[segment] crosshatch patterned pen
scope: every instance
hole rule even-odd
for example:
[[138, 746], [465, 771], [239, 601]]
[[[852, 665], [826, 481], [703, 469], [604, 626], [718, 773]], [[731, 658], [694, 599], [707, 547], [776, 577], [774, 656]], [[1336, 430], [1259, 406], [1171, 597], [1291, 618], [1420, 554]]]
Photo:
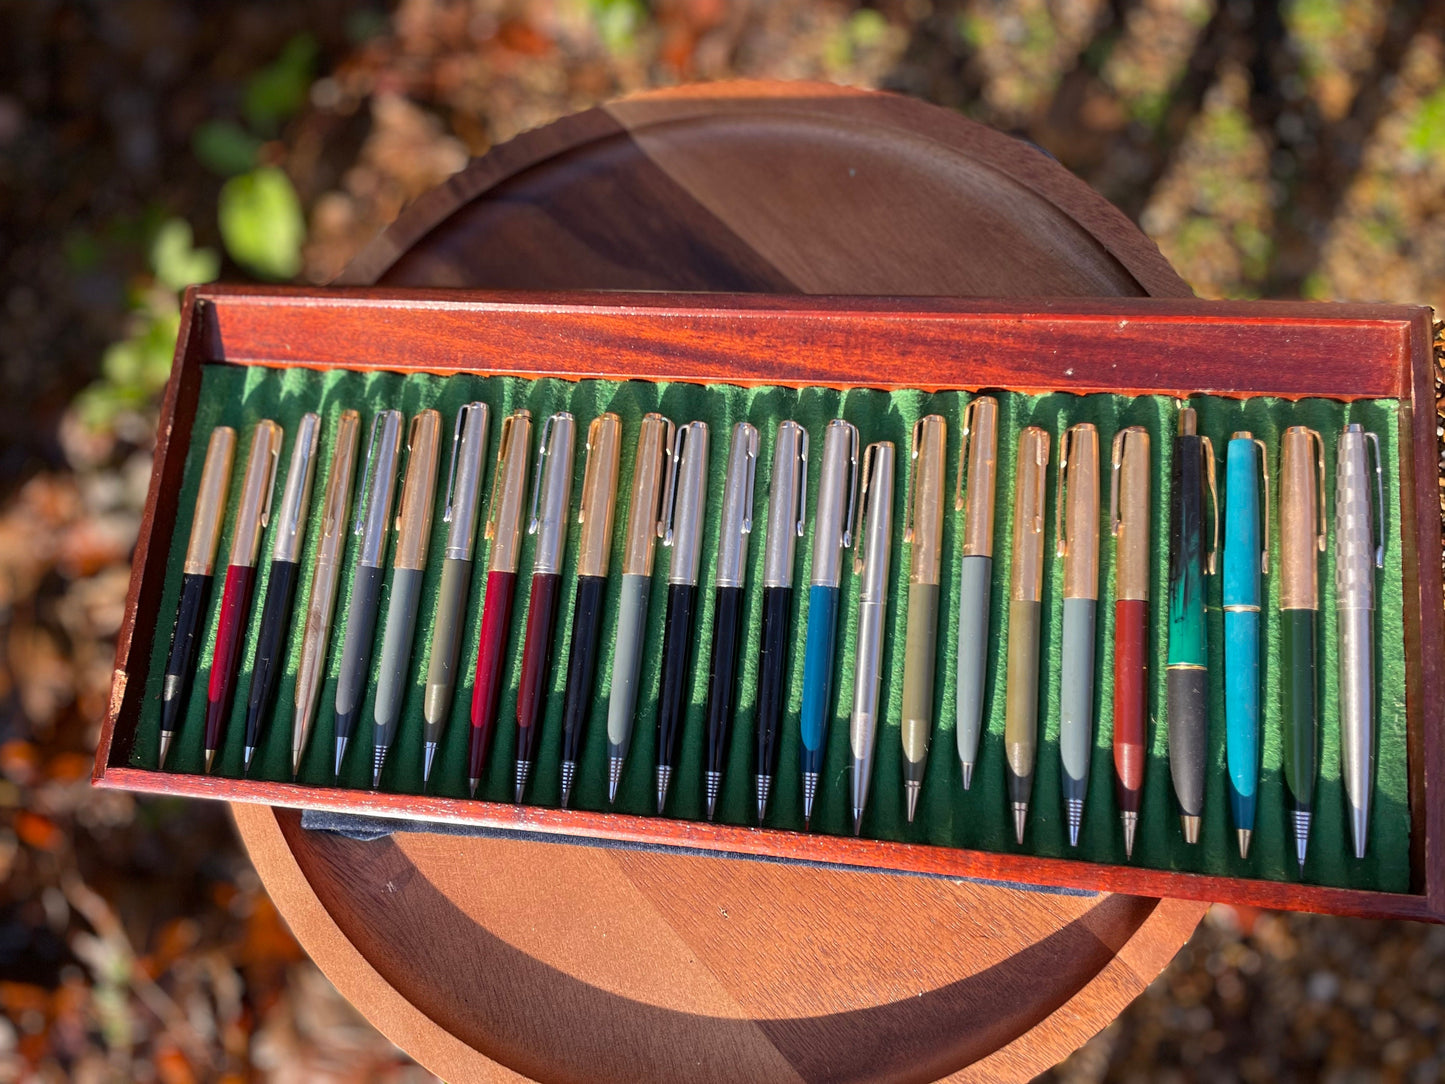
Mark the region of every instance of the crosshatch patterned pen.
[[854, 573], [860, 577], [854, 695], [849, 727], [851, 808], [854, 836], [859, 835], [868, 801], [878, 726], [884, 631], [888, 601], [895, 476], [895, 445], [887, 441], [870, 444], [864, 452], [861, 468], [862, 486], [858, 504], [859, 522], [855, 531], [860, 543], [854, 559]]
[[[985, 667], [989, 651], [988, 628], [992, 580], [992, 565], [997, 460], [998, 402], [992, 396], [980, 396], [970, 401], [964, 415], [955, 506], [964, 513], [962, 557], [960, 563], [960, 603], [958, 632], [956, 737], [964, 790], [970, 789], [982, 731]], [[967, 463], [967, 499], [963, 488]]]
[[241, 651], [254, 588], [256, 566], [263, 530], [269, 518], [283, 432], [280, 426], [269, 420], [261, 420], [254, 428], [224, 587], [209, 683], [205, 733], [205, 769], [209, 773], [220, 745], [231, 704], [233, 686], [239, 667]]
[[235, 429], [218, 425], [211, 432], [203, 465], [189, 540], [183, 563], [182, 585], [163, 682], [161, 724], [159, 738], [158, 769], [163, 768], [182, 713], [186, 690], [194, 668], [206, 599], [213, 576], [214, 562], [220, 539], [236, 443]]
[[1039, 664], [1047, 473], [1050, 439], [1047, 431], [1031, 425], [1020, 432], [1017, 455], [1009, 611], [1004, 742], [1005, 746], [1007, 799], [1013, 814], [1017, 842], [1022, 843], [1027, 823], [1037, 751]]
[[913, 429], [911, 448], [911, 487], [903, 540], [911, 547], [906, 629], [901, 733], [907, 821], [913, 822], [925, 772], [934, 718], [934, 678], [936, 665], [940, 570], [941, 566], [944, 479], [947, 426], [941, 415], [929, 415], [918, 420]]
[[1147, 615], [1149, 586], [1150, 528], [1150, 437], [1142, 426], [1131, 426], [1114, 435], [1111, 470], [1111, 531], [1116, 541], [1115, 588], [1114, 723], [1113, 747], [1116, 799], [1121, 818], [1126, 858], [1131, 858], [1140, 814], [1146, 753]]
[[1061, 441], [1058, 473], [1056, 551], [1063, 559], [1063, 628], [1060, 723], [1061, 786], [1070, 844], [1077, 847], [1087, 790], [1094, 733], [1094, 677], [1099, 565], [1099, 438], [1095, 425], [1080, 422], [1067, 429]]

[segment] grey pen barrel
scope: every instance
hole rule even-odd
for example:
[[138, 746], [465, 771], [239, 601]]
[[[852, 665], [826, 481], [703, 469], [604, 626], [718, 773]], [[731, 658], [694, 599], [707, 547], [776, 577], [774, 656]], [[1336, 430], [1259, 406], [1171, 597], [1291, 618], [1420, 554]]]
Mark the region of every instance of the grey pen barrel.
[[1172, 779], [1181, 814], [1186, 817], [1202, 816], [1207, 752], [1207, 737], [1208, 671], [1202, 668], [1174, 668], [1167, 669], [1167, 695], [1169, 760]]
[[1062, 671], [1060, 715], [1060, 750], [1063, 773], [1061, 787], [1070, 823], [1071, 843], [1076, 839], [1077, 823], [1086, 796], [1093, 740], [1093, 711], [1097, 601], [1089, 598], [1065, 598], [1063, 605]]
[[424, 722], [424, 742], [438, 742], [450, 714], [457, 678], [461, 635], [465, 620], [467, 597], [473, 566], [473, 560], [449, 557], [443, 561], [423, 706]]
[[341, 668], [336, 696], [337, 738], [351, 738], [356, 714], [363, 700], [370, 663], [380, 593], [385, 574], [383, 568], [369, 565], [358, 565], [349, 605]]
[[374, 745], [378, 748], [389, 748], [395, 741], [403, 704], [407, 690], [412, 646], [424, 572], [417, 569], [396, 568], [394, 572], [383, 639], [380, 672], [374, 710]]
[[1010, 603], [1007, 654], [1005, 745], [1008, 799], [1016, 807], [1030, 802], [1036, 758], [1041, 602], [1013, 599]]
[[622, 577], [607, 724], [609, 759], [619, 761], [626, 758], [632, 737], [639, 687], [641, 657], [645, 636], [651, 577], [633, 574]]
[[983, 724], [985, 668], [992, 574], [992, 557], [966, 554], [961, 560], [961, 585], [957, 671], [957, 696], [958, 712], [956, 735], [959, 757], [964, 770], [965, 790], [971, 782], [972, 771], [977, 759]]
[[1339, 686], [1342, 768], [1349, 811], [1355, 858], [1364, 858], [1367, 846], [1372, 795], [1375, 736], [1373, 722], [1373, 611], [1361, 607], [1337, 610], [1337, 624], [1339, 640]]
[[[1377, 437], [1357, 423], [1346, 424], [1338, 442], [1335, 503], [1336, 560], [1335, 573], [1342, 772], [1345, 784], [1355, 858], [1363, 858], [1367, 850], [1375, 758], [1373, 613], [1376, 568], [1383, 566], [1384, 532], [1384, 492]], [[1370, 486], [1368, 452], [1374, 449], [1375, 485]], [[1371, 489], [1379, 505], [1378, 518], [1372, 511]]]
[[[850, 719], [851, 796], [855, 819], [867, 808], [878, 725], [878, 707], [882, 671], [879, 665], [865, 666], [860, 664], [855, 671], [854, 704]], [[859, 603], [857, 634], [857, 655], [858, 659], [882, 659], [886, 602], [878, 601]]]

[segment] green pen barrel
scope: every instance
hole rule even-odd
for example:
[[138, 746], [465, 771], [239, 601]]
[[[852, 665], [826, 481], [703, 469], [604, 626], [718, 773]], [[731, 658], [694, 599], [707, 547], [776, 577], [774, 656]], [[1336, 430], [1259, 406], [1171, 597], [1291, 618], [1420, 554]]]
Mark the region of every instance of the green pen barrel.
[[1318, 762], [1318, 742], [1316, 660], [1317, 611], [1309, 609], [1286, 609], [1280, 611], [1283, 696], [1283, 770], [1293, 810], [1308, 811], [1312, 809]]
[[933, 703], [937, 640], [937, 625], [940, 590], [937, 584], [910, 584], [908, 594], [908, 612], [905, 646], [904, 681], [902, 699], [902, 736], [905, 782], [922, 783], [933, 725]]

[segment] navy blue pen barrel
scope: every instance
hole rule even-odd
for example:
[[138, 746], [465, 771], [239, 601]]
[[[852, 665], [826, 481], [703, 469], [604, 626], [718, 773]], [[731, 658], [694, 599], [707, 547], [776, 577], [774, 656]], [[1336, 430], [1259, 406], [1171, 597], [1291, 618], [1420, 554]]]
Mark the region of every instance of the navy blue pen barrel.
[[761, 646], [759, 667], [756, 741], [756, 775], [770, 778], [776, 773], [779, 739], [788, 692], [787, 669], [787, 651], [791, 630], [792, 587], [770, 586], [764, 589], [762, 608]]
[[695, 584], [670, 584], [666, 603], [658, 721], [657, 765], [675, 769], [679, 760], [682, 732], [689, 694], [694, 633], [693, 629], [698, 589]]
[[173, 732], [186, 703], [186, 690], [192, 675], [200, 639], [202, 619], [206, 598], [212, 577], [198, 574], [184, 574], [170, 650], [168, 656], [164, 680], [161, 731]]
[[742, 641], [742, 622], [745, 604], [744, 589], [738, 586], [716, 588], [713, 633], [713, 647], [709, 668], [708, 695], [706, 712], [707, 728], [706, 771], [720, 774], [727, 760], [731, 723], [735, 709], [738, 663]]
[[580, 759], [596, 674], [607, 580], [599, 576], [584, 576], [577, 579], [563, 713], [562, 758], [563, 763], [575, 763]]
[[270, 565], [267, 589], [263, 606], [260, 632], [254, 656], [245, 728], [245, 744], [249, 749], [258, 746], [264, 721], [275, 694], [284, 665], [287, 636], [298, 578], [298, 562], [275, 560]]

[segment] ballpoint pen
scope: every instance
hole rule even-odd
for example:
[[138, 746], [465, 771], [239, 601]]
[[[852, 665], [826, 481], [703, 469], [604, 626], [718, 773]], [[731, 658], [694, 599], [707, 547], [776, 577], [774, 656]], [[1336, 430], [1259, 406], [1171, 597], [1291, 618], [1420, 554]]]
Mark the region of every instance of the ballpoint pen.
[[[1366, 856], [1374, 762], [1373, 745], [1374, 660], [1373, 625], [1375, 568], [1383, 568], [1384, 526], [1384, 493], [1378, 436], [1364, 431], [1358, 423], [1347, 423], [1340, 436], [1337, 451], [1335, 511], [1336, 523], [1336, 600], [1339, 643], [1338, 667], [1341, 723], [1341, 757], [1355, 858]], [[1372, 512], [1367, 465], [1366, 444], [1373, 445], [1378, 516]]]
[[792, 588], [797, 542], [804, 535], [809, 441], [807, 430], [793, 420], [780, 422], [774, 446], [764, 565], [763, 609], [758, 682], [755, 789], [759, 824], [765, 819], [770, 790], [777, 763], [778, 741], [787, 695], [787, 657], [792, 606]]
[[947, 425], [941, 415], [929, 415], [918, 420], [913, 429], [911, 445], [911, 485], [903, 540], [910, 545], [911, 555], [906, 628], [901, 732], [907, 821], [913, 822], [923, 780], [933, 725], [933, 704], [942, 544], [943, 500]]
[[404, 699], [410, 682], [412, 649], [432, 523], [442, 416], [434, 409], [426, 409], [414, 416], [409, 427], [406, 471], [400, 494], [391, 590], [382, 642], [379, 675], [373, 713], [373, 789], [379, 786], [385, 758], [397, 735]]
[[[1226, 752], [1231, 809], [1241, 859], [1247, 859], [1255, 823], [1260, 754], [1260, 678], [1261, 576], [1268, 572], [1269, 475], [1265, 444], [1246, 430], [1233, 433], [1227, 446], [1225, 528], [1223, 556], [1223, 597]], [[1261, 482], [1264, 495], [1263, 515], [1260, 502]]]
[[397, 409], [379, 412], [374, 419], [353, 533], [361, 536], [348, 609], [339, 680], [335, 700], [335, 744], [334, 775], [339, 776], [344, 754], [353, 732], [369, 674], [374, 632], [384, 574], [383, 566], [397, 482], [404, 416]]
[[861, 465], [861, 491], [858, 502], [858, 522], [855, 532], [860, 542], [854, 558], [854, 572], [861, 577], [858, 609], [854, 698], [849, 727], [850, 756], [850, 794], [854, 835], [861, 834], [862, 819], [867, 805], [877, 732], [883, 644], [890, 562], [895, 461], [895, 446], [890, 442], [875, 442], [865, 449]]
[[561, 775], [561, 806], [567, 809], [583, 742], [588, 713], [591, 707], [595, 675], [602, 631], [602, 618], [613, 529], [616, 491], [618, 479], [622, 428], [618, 414], [604, 413], [590, 423], [579, 516], [577, 575], [563, 712]]
[[1126, 858], [1132, 856], [1140, 810], [1146, 753], [1145, 696], [1147, 673], [1147, 605], [1149, 587], [1150, 439], [1144, 427], [1132, 426], [1118, 432], [1113, 440], [1111, 472], [1111, 532], [1116, 539], [1115, 589], [1114, 724], [1113, 749], [1117, 803], [1122, 821]]
[[[1281, 673], [1283, 692], [1283, 765], [1300, 872], [1305, 865], [1317, 772], [1318, 728], [1316, 639], [1318, 614], [1317, 553], [1325, 550], [1323, 442], [1318, 432], [1303, 426], [1291, 426], [1283, 433], [1280, 473], [1280, 568]], [[1312, 441], [1318, 456], [1310, 454]]]
[[344, 553], [353, 477], [360, 430], [360, 414], [349, 408], [340, 414], [334, 443], [335, 449], [322, 502], [321, 534], [316, 554], [295, 690], [295, 710], [292, 734], [292, 779], [299, 774], [300, 763], [307, 744], [325, 675], [327, 646]]
[[321, 418], [315, 413], [305, 413], [300, 421], [290, 461], [275, 533], [259, 636], [253, 658], [252, 675], [244, 733], [244, 771], [248, 773], [260, 738], [263, 721], [271, 703], [284, 661], [284, 645], [289, 627], [298, 576], [299, 561], [308, 513]]
[[527, 464], [530, 446], [531, 416], [528, 410], [516, 410], [502, 422], [498, 454], [484, 535], [491, 542], [472, 703], [470, 708], [469, 791], [474, 796], [481, 779], [500, 702], [503, 682], [503, 655], [513, 606], [521, 545], [521, 523], [525, 504]]
[[554, 632], [560, 597], [561, 570], [570, 505], [574, 446], [575, 422], [571, 413], [559, 412], [546, 418], [540, 432], [528, 532], [537, 536], [516, 709], [517, 739], [515, 758], [515, 801], [521, 803], [536, 755], [545, 685], [550, 676]]
[[742, 645], [742, 627], [748, 544], [753, 525], [753, 508], [759, 440], [758, 430], [746, 421], [734, 425], [726, 471], [717, 559], [712, 652], [710, 657], [706, 712], [707, 742], [705, 765], [706, 814], [709, 822], [714, 818], [723, 769], [726, 762], [736, 689], [737, 667]]
[[835, 418], [825, 427], [815, 524], [806, 631], [800, 721], [804, 821], [809, 826], [826, 750], [828, 729], [833, 709], [834, 659], [844, 550], [851, 546], [859, 472], [859, 434], [854, 424]]
[[[956, 508], [964, 512], [962, 557], [960, 563], [960, 598], [957, 670], [957, 716], [956, 736], [964, 790], [970, 789], [982, 731], [985, 663], [989, 651], [987, 637], [991, 594], [998, 422], [998, 401], [991, 396], [973, 398], [965, 410], [955, 502]], [[965, 462], [967, 466], [967, 499], [964, 492]]]
[[273, 420], [259, 421], [253, 432], [224, 587], [210, 675], [205, 730], [205, 767], [209, 774], [220, 745], [231, 703], [231, 692], [239, 666], [244, 634], [254, 587], [256, 565], [263, 529], [268, 523], [283, 431]]
[[423, 783], [428, 782], [434, 765], [436, 751], [450, 713], [457, 678], [460, 647], [472, 574], [477, 521], [488, 437], [489, 407], [477, 400], [459, 407], [455, 422], [443, 518], [448, 527], [432, 635], [423, 706]]
[[[1171, 469], [1170, 518], [1170, 567], [1168, 587], [1168, 627], [1166, 668], [1167, 702], [1166, 714], [1170, 769], [1186, 843], [1198, 843], [1204, 799], [1208, 720], [1208, 682], [1205, 619], [1204, 574], [1214, 574], [1219, 530], [1214, 451], [1209, 437], [1198, 435], [1196, 410], [1184, 405], [1180, 410]], [[1214, 515], [1214, 540], [1207, 561], [1204, 555], [1204, 486], [1207, 481]]]
[[1079, 422], [1066, 431], [1060, 443], [1058, 477], [1056, 542], [1057, 554], [1063, 557], [1063, 628], [1060, 723], [1061, 785], [1070, 845], [1077, 847], [1086, 795], [1094, 735], [1094, 673], [1099, 567], [1099, 441], [1096, 426]]
[[181, 590], [163, 682], [158, 768], [163, 768], [178, 724], [196, 657], [205, 601], [212, 580], [215, 557], [220, 538], [236, 442], [235, 429], [219, 425], [211, 431], [203, 466], [189, 540], [184, 559]]
[[678, 761], [692, 666], [694, 629], [707, 488], [708, 425], [695, 420], [677, 428], [671, 466], [670, 501], [665, 502], [663, 545], [672, 549], [664, 624], [657, 730], [657, 810], [664, 812], [671, 777]]
[[667, 470], [676, 432], [672, 420], [651, 412], [642, 418], [637, 447], [622, 564], [622, 575], [607, 723], [608, 745], [608, 803], [614, 803], [632, 736], [656, 542], [666, 530], [661, 519], [669, 502], [672, 473]]
[[1050, 449], [1050, 435], [1040, 427], [1030, 426], [1020, 431], [1017, 456], [1013, 521], [1006, 675], [1005, 728], [1006, 787], [1018, 843], [1022, 844], [1026, 827], [1036, 762], [1039, 670], [1047, 472]]

